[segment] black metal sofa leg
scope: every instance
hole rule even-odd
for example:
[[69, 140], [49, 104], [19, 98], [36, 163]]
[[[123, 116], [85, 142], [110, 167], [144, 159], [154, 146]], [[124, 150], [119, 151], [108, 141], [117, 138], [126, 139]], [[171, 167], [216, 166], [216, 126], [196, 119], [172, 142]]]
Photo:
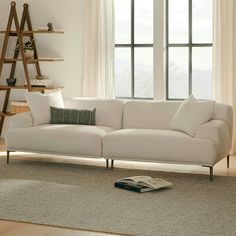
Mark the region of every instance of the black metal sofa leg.
[[106, 159], [106, 168], [109, 169], [109, 159]]
[[202, 167], [208, 167], [210, 172], [209, 174], [210, 182], [212, 182], [214, 178], [213, 171], [213, 166], [202, 165]]
[[209, 167], [210, 173], [210, 182], [212, 182], [214, 178], [213, 173], [213, 166], [211, 166]]
[[111, 160], [111, 169], [115, 168], [114, 167], [114, 160]]
[[110, 160], [108, 159], [106, 159], [106, 168], [109, 169], [109, 166], [111, 170], [112, 169], [114, 168], [114, 160], [111, 160], [111, 168], [110, 165], [109, 164]]
[[9, 164], [10, 155], [10, 151], [7, 151], [7, 164]]
[[227, 155], [227, 168], [229, 168], [229, 165], [230, 155]]

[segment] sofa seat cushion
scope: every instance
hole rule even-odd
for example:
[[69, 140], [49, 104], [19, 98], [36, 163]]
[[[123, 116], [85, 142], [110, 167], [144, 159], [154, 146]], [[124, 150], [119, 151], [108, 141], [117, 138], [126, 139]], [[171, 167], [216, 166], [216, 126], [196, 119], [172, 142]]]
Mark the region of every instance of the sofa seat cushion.
[[151, 161], [155, 162], [184, 163], [189, 164], [212, 165], [217, 162], [218, 150], [218, 144], [215, 142], [210, 140], [198, 138], [194, 138], [182, 132], [172, 130], [142, 129], [125, 129], [112, 132], [103, 137], [103, 156], [108, 158], [124, 160]]
[[68, 125], [51, 125], [43, 125], [35, 127], [10, 129], [6, 134], [6, 144], [8, 150], [35, 151], [45, 153], [57, 153], [73, 155], [78, 156], [84, 156], [101, 157], [102, 153], [102, 137], [109, 132], [114, 131], [114, 129], [109, 127], [98, 126]]

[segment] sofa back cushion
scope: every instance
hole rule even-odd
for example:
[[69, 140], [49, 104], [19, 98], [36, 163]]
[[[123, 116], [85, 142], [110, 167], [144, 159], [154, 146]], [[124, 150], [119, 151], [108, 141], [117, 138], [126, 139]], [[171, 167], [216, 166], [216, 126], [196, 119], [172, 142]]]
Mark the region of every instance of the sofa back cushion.
[[111, 127], [117, 129], [121, 129], [122, 127], [122, 120], [123, 114], [124, 102], [123, 102], [119, 100], [111, 99], [89, 98], [74, 98], [72, 99], [64, 99], [65, 106], [66, 108], [77, 109], [86, 109], [91, 110], [96, 109], [96, 125], [101, 126]]
[[[147, 129], [151, 128], [158, 129], [170, 129], [170, 123], [172, 119], [179, 107], [183, 103], [180, 101], [127, 101], [124, 108], [123, 123], [123, 128], [140, 128]], [[212, 119], [225, 121], [230, 127], [232, 131], [232, 108], [231, 106], [219, 103], [215, 103], [214, 113]]]
[[226, 122], [229, 126], [231, 130], [231, 134], [232, 133], [233, 127], [233, 110], [231, 106], [229, 105], [224, 104], [220, 103], [215, 103], [215, 108], [213, 116], [213, 119], [218, 120], [222, 120]]
[[175, 114], [179, 107], [181, 103], [177, 102], [168, 102], [162, 101], [164, 102], [150, 101], [129, 101], [125, 104], [123, 122], [123, 127], [126, 128], [144, 128], [150, 129], [148, 128], [161, 129], [169, 129], [169, 125], [172, 118]]

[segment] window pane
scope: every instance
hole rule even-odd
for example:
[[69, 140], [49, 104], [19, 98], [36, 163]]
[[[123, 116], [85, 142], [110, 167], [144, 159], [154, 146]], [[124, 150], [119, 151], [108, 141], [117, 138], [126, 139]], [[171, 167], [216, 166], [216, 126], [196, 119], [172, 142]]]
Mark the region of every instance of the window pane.
[[193, 90], [192, 88], [193, 95], [200, 99], [211, 99], [212, 97], [212, 48], [210, 47], [203, 47], [201, 48], [193, 48], [193, 52], [192, 50], [193, 55], [192, 66], [193, 71], [192, 76], [192, 82]]
[[135, 51], [135, 97], [144, 98], [152, 98], [153, 96], [153, 49], [151, 48], [136, 48]]
[[188, 95], [188, 59], [189, 61], [188, 48], [186, 47], [179, 47], [177, 48], [169, 48], [169, 98], [186, 98]]
[[131, 52], [130, 48], [116, 48], [115, 51], [115, 95], [118, 97], [131, 97]]
[[131, 41], [131, 0], [116, 0], [114, 1], [115, 9], [115, 43], [118, 44], [129, 44]]
[[212, 0], [193, 0], [193, 42], [196, 43], [212, 43], [212, 17], [213, 5]]
[[187, 43], [188, 41], [188, 19], [189, 19], [188, 15], [189, 11], [188, 10], [188, 4], [189, 0], [169, 0], [169, 43]]
[[135, 43], [145, 43], [152, 44], [153, 42], [153, 0], [136, 0], [134, 1], [135, 9]]

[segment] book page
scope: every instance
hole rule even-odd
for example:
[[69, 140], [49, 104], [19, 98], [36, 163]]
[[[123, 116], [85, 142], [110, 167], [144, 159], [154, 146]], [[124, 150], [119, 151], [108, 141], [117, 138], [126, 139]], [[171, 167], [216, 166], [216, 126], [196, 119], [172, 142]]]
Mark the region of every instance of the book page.
[[132, 176], [134, 177], [129, 177], [121, 179], [120, 181], [126, 183], [130, 183], [137, 184], [141, 186], [145, 186], [148, 187], [155, 189], [166, 187], [173, 185], [173, 184], [165, 180], [158, 178], [153, 178], [149, 176]]
[[134, 176], [130, 177], [123, 178], [119, 181], [125, 181], [123, 180], [130, 182], [137, 183], [141, 181], [144, 182], [152, 180], [153, 178], [149, 176]]
[[145, 184], [148, 184], [148, 186], [155, 189], [160, 188], [171, 186], [173, 185], [173, 184], [163, 179], [157, 178], [153, 178], [153, 179], [147, 182], [145, 180]]

